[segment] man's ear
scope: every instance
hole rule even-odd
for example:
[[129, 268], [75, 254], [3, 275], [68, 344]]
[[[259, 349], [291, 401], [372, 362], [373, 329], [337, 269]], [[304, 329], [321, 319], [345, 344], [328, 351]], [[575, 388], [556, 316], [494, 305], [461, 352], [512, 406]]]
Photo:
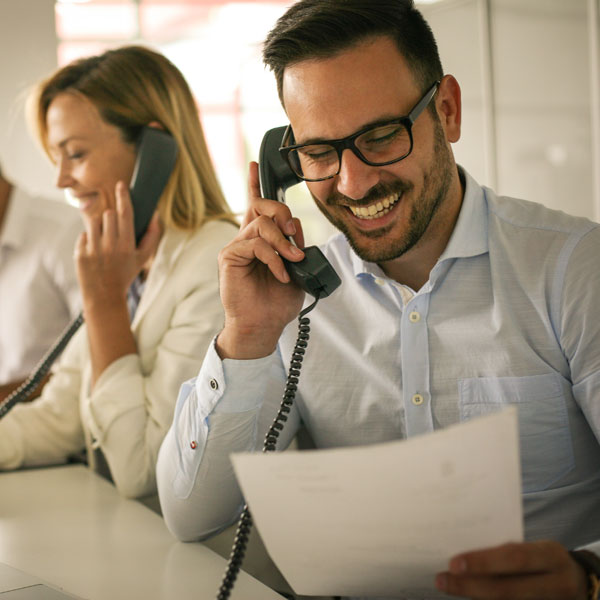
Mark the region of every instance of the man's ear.
[[460, 87], [456, 79], [451, 75], [445, 75], [442, 79], [439, 86], [436, 101], [436, 109], [449, 142], [455, 142], [459, 140], [461, 131], [461, 92]]

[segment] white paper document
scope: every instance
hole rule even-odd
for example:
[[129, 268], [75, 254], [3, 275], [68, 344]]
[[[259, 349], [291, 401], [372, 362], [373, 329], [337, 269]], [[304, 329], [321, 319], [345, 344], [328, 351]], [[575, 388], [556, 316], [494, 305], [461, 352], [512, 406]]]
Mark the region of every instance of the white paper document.
[[457, 553], [523, 539], [521, 488], [516, 407], [408, 440], [353, 448], [260, 454], [237, 454], [232, 456], [234, 468], [255, 523], [270, 555], [296, 593], [304, 595], [328, 595], [382, 597], [435, 597], [434, 579], [436, 573], [446, 570], [450, 558]]

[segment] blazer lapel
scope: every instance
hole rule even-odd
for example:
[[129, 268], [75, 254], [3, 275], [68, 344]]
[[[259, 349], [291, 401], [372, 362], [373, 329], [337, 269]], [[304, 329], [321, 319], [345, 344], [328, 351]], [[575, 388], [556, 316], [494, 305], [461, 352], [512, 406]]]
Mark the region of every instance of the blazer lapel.
[[152, 265], [149, 272], [143, 292], [132, 323], [132, 331], [136, 331], [141, 320], [152, 305], [154, 300], [160, 292], [166, 282], [168, 274], [176, 262], [190, 235], [190, 232], [175, 230], [165, 230]]

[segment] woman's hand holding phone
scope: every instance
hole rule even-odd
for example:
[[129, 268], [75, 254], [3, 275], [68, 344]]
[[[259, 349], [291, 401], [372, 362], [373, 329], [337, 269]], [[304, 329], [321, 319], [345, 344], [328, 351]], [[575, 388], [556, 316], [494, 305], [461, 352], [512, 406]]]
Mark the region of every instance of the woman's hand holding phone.
[[297, 244], [301, 247], [305, 244], [299, 219], [293, 219], [289, 209], [284, 203], [260, 198], [257, 162], [250, 165], [249, 180], [249, 206], [239, 233], [231, 243], [224, 247], [219, 256], [219, 274], [221, 297], [225, 312], [225, 327], [218, 337], [216, 347], [221, 358], [251, 359], [266, 356], [272, 353], [285, 326], [297, 316], [303, 304], [304, 292], [297, 286], [291, 283], [280, 256], [296, 262], [304, 258], [304, 253], [289, 242], [285, 235], [293, 235]]
[[83, 306], [88, 336], [92, 366], [93, 383], [109, 365], [120, 357], [138, 352], [131, 330], [127, 299], [127, 291], [132, 282], [154, 255], [161, 237], [161, 230], [157, 213], [153, 217], [144, 236], [136, 249], [133, 221], [133, 211], [128, 190], [123, 182], [119, 182], [115, 189], [116, 209], [105, 210], [101, 218], [89, 219], [86, 223], [86, 231], [81, 234], [75, 250], [75, 256], [78, 278], [83, 300]]
[[135, 278], [156, 251], [161, 234], [156, 212], [139, 246], [136, 249], [133, 225], [133, 210], [128, 190], [123, 182], [119, 182], [115, 189], [116, 209], [109, 209], [104, 211], [101, 218], [91, 219], [86, 224], [86, 230], [79, 238], [75, 254], [79, 281], [85, 304], [113, 302], [125, 298], [129, 287]]

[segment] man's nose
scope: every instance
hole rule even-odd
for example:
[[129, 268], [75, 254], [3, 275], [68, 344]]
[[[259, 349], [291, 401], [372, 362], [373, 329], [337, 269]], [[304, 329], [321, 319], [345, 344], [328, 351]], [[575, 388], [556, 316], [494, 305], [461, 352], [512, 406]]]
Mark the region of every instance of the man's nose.
[[370, 189], [374, 187], [379, 181], [380, 176], [378, 167], [369, 166], [356, 156], [351, 149], [346, 149], [342, 152], [340, 170], [337, 176], [337, 191], [351, 199], [358, 200], [364, 197]]

